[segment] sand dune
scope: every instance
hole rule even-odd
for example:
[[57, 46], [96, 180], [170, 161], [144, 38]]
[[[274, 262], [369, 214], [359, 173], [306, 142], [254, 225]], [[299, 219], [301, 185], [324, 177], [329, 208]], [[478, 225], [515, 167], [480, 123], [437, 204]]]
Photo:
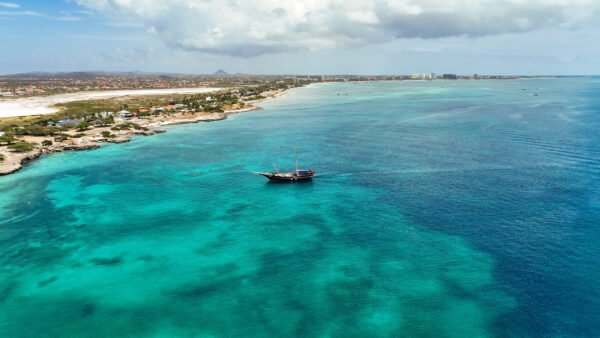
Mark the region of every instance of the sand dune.
[[32, 97], [13, 99], [4, 99], [0, 100], [0, 117], [8, 117], [38, 115], [56, 113], [58, 109], [51, 107], [56, 104], [76, 101], [96, 99], [101, 99], [137, 95], [185, 94], [192, 94], [212, 92], [220, 90], [220, 88], [175, 88], [173, 89], [150, 89], [128, 90], [98, 91], [82, 92], [65, 94], [42, 97]]

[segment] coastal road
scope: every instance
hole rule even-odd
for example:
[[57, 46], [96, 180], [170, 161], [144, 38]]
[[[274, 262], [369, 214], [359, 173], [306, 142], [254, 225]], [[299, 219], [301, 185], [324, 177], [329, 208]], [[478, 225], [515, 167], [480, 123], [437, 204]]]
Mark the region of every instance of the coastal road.
[[201, 88], [183, 88], [161, 89], [116, 90], [106, 91], [97, 91], [81, 92], [39, 97], [32, 97], [12, 99], [0, 99], [0, 118], [37, 115], [52, 114], [60, 110], [52, 106], [61, 103], [97, 99], [105, 99], [128, 96], [154, 95], [171, 94], [194, 94], [214, 92], [222, 89], [220, 88], [209, 88], [203, 87]]

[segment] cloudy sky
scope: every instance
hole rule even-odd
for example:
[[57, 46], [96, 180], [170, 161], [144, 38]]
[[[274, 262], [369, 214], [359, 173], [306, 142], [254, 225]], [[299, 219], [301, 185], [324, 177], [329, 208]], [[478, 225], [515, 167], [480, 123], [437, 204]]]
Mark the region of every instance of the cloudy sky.
[[422, 72], [473, 74], [600, 74], [600, 0], [273, 0], [0, 0], [0, 74], [34, 71], [77, 71], [82, 70], [211, 73], [220, 68], [232, 73], [278, 74], [287, 73], [348, 74], [407, 74]]

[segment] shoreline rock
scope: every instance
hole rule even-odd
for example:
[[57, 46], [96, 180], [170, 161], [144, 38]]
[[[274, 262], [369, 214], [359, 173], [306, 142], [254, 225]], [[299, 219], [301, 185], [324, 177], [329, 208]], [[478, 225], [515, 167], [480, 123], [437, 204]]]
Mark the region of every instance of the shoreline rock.
[[104, 142], [111, 143], [115, 143], [117, 144], [122, 143], [126, 143], [131, 141], [131, 138], [130, 138], [126, 136], [118, 136], [120, 137], [110, 138], [106, 138]]
[[5, 159], [3, 162], [0, 162], [0, 176], [8, 175], [18, 171], [26, 164], [40, 157], [43, 153], [42, 149], [38, 148], [30, 152], [22, 154], [13, 154], [17, 158], [12, 158], [13, 161], [16, 160], [19, 162], [14, 162], [11, 164], [4, 163], [11, 157]]

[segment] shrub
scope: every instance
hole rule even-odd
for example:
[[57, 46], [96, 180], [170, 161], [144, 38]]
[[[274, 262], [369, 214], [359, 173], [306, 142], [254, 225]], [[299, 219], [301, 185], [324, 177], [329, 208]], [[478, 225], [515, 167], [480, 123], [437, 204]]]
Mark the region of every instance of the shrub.
[[114, 118], [111, 116], [110, 116], [106, 118], [101, 118], [95, 121], [97, 122], [95, 122], [98, 126], [102, 127], [106, 127], [112, 125], [114, 122]]
[[0, 154], [0, 162], [4, 161], [5, 159], [4, 154]]
[[51, 136], [56, 134], [60, 132], [61, 128], [49, 126], [29, 125], [22, 128], [15, 129], [15, 132], [20, 135], [45, 136]]
[[6, 135], [1, 137], [0, 138], [0, 144], [4, 144], [3, 143], [10, 145], [13, 144], [18, 140], [13, 137], [13, 136]]
[[35, 145], [36, 144], [22, 141], [8, 146], [8, 149], [14, 152], [21, 153], [28, 152], [33, 150]]
[[78, 131], [84, 131], [88, 129], [91, 125], [91, 123], [86, 122], [82, 122], [76, 126]]
[[42, 146], [46, 146], [44, 147], [50, 146], [54, 143], [53, 142], [49, 140], [45, 140], [41, 142]]
[[61, 142], [69, 138], [69, 135], [65, 134], [60, 134], [56, 136], [55, 135], [54, 140], [56, 142]]

